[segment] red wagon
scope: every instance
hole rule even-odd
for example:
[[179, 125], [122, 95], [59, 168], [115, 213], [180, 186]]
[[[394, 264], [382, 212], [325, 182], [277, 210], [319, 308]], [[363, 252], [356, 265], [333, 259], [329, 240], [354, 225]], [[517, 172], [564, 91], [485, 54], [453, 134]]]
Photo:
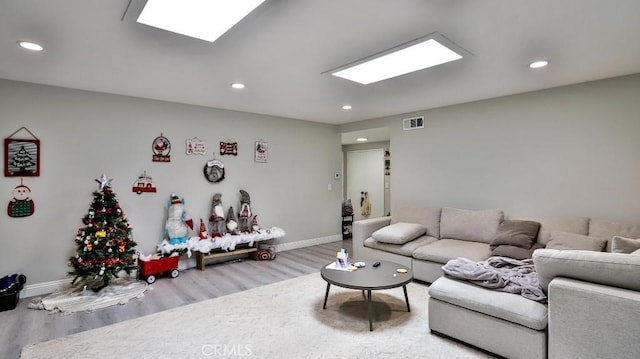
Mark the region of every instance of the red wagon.
[[179, 276], [178, 266], [179, 256], [172, 256], [170, 257], [165, 257], [157, 259], [153, 259], [148, 261], [138, 261], [139, 266], [138, 275], [139, 279], [143, 279], [150, 284], [154, 283], [156, 279], [156, 275], [165, 274], [169, 274], [173, 279]]

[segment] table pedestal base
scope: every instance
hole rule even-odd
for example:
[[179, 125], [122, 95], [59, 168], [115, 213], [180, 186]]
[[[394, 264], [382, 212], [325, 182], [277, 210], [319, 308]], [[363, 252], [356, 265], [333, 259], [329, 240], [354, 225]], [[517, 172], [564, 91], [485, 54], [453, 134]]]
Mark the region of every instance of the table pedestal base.
[[[373, 322], [372, 317], [373, 319], [372, 298], [372, 290], [368, 289], [370, 290], [366, 290], [366, 296], [365, 294], [365, 290], [362, 290], [363, 297], [367, 302], [368, 307], [369, 325], [369, 330], [373, 332]], [[331, 284], [327, 283], [323, 307], [323, 311], [326, 308], [327, 301], [330, 290]], [[403, 290], [405, 298], [407, 308], [407, 312], [410, 312], [410, 306], [407, 292], [406, 285], [403, 285]]]

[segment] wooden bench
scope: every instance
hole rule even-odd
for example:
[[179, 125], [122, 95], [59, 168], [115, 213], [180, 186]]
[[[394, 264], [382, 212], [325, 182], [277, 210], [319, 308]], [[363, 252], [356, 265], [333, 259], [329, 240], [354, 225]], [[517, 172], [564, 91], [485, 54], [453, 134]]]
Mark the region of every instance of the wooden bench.
[[255, 241], [253, 246], [243, 245], [239, 245], [234, 251], [214, 250], [209, 253], [203, 253], [196, 250], [196, 265], [199, 270], [204, 270], [206, 265], [205, 261], [211, 259], [228, 257], [243, 254], [249, 254], [249, 258], [256, 260], [257, 258], [258, 245], [259, 241]]

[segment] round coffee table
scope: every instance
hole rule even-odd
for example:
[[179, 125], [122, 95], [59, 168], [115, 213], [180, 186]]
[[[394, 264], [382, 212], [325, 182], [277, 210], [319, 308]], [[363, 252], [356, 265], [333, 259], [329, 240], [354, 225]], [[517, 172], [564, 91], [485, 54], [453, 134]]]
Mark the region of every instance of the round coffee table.
[[[408, 312], [410, 312], [410, 308], [406, 285], [412, 281], [413, 277], [413, 273], [411, 269], [405, 266], [395, 263], [381, 260], [379, 267], [373, 267], [374, 261], [367, 262], [365, 268], [360, 268], [354, 271], [348, 271], [328, 268], [324, 265], [321, 270], [321, 276], [327, 283], [323, 309], [326, 309], [326, 304], [330, 289], [331, 284], [341, 287], [351, 289], [362, 290], [363, 295], [368, 302], [369, 326], [370, 331], [373, 331], [372, 316], [372, 290], [379, 290], [395, 288], [402, 286], [406, 302]], [[402, 273], [396, 270], [407, 271]]]

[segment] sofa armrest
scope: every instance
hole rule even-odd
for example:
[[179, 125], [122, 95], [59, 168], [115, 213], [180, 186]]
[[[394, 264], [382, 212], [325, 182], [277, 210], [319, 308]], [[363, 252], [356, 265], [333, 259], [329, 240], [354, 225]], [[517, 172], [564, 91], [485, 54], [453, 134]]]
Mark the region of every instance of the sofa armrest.
[[640, 358], [640, 340], [638, 336], [638, 328], [640, 321], [640, 292], [626, 289], [572, 279], [557, 277], [550, 282], [549, 289], [549, 325], [548, 358]]
[[612, 253], [578, 250], [536, 249], [533, 254], [533, 259], [542, 289], [547, 293], [549, 283], [556, 277], [570, 278], [593, 283], [633, 290], [640, 291], [640, 256], [618, 253]]
[[370, 237], [376, 231], [386, 226], [390, 225], [391, 221], [390, 215], [385, 217], [381, 217], [362, 220], [356, 221], [353, 224], [353, 229], [352, 234], [354, 253], [357, 251], [356, 248], [362, 248], [364, 240]]

